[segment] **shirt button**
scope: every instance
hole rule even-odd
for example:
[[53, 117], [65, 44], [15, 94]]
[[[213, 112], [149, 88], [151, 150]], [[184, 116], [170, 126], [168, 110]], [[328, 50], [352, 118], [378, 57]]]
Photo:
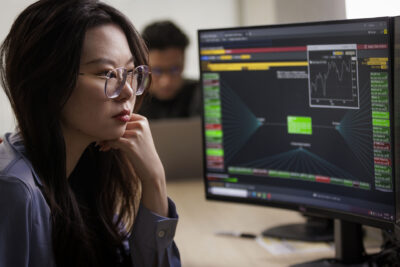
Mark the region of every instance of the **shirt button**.
[[163, 238], [165, 236], [165, 232], [166, 231], [162, 230], [158, 232], [158, 237]]

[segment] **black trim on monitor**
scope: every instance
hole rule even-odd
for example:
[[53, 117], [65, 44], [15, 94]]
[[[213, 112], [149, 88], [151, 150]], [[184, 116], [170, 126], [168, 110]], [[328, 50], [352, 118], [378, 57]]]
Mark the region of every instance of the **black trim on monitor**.
[[[396, 199], [396, 203], [400, 203], [400, 194], [399, 196], [400, 188], [400, 103], [399, 99], [400, 95], [400, 16], [396, 16], [398, 17], [394, 17], [393, 29], [394, 40], [393, 51], [394, 55], [392, 56], [393, 60], [393, 81], [394, 95], [393, 99], [397, 99], [399, 101], [394, 101], [394, 129], [395, 151], [395, 185]], [[398, 233], [397, 235], [400, 239], [400, 205], [396, 205], [396, 228], [398, 228]]]

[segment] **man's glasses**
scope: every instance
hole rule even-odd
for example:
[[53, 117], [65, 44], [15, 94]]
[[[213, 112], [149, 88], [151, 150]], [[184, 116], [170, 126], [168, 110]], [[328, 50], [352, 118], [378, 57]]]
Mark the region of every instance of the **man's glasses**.
[[149, 67], [145, 65], [141, 65], [132, 70], [128, 71], [126, 68], [122, 67], [110, 70], [105, 76], [83, 73], [79, 73], [79, 75], [84, 75], [93, 76], [105, 79], [105, 83], [104, 90], [106, 96], [111, 99], [117, 98], [120, 94], [127, 81], [136, 96], [141, 95], [148, 86], [150, 82], [150, 74]]
[[182, 74], [183, 68], [179, 66], [175, 66], [168, 68], [163, 68], [152, 66], [152, 74], [157, 77], [163, 75], [161, 74], [166, 74], [172, 76], [178, 76]]

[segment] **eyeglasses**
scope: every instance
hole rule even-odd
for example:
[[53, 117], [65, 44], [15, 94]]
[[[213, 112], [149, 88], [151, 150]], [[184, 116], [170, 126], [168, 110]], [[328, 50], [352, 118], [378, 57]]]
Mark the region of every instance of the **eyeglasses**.
[[95, 76], [96, 77], [105, 79], [104, 91], [106, 96], [111, 99], [117, 98], [120, 94], [127, 81], [136, 96], [141, 95], [148, 86], [150, 82], [150, 74], [149, 67], [145, 65], [141, 65], [132, 70], [128, 71], [125, 67], [121, 67], [110, 70], [105, 76], [83, 73], [79, 73], [79, 75]]
[[161, 76], [162, 74], [166, 74], [172, 76], [178, 76], [182, 73], [183, 69], [181, 66], [175, 66], [168, 68], [163, 68], [152, 66], [152, 74], [155, 76]]

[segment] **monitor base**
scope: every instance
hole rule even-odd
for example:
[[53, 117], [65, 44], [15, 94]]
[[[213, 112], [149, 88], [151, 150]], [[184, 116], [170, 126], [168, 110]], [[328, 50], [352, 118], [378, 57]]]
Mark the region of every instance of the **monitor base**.
[[311, 242], [333, 242], [334, 238], [333, 224], [333, 220], [329, 219], [313, 217], [308, 217], [305, 223], [283, 225], [271, 228], [268, 229], [262, 232], [262, 236], [271, 237], [291, 240], [295, 240]]
[[335, 253], [336, 255], [334, 259], [322, 259], [310, 262], [302, 263], [290, 266], [293, 267], [325, 267], [323, 266], [332, 267], [373, 267], [378, 265], [372, 263], [374, 262], [368, 259], [364, 249], [363, 238], [363, 233], [362, 228], [360, 224], [337, 219], [334, 221], [335, 243]]
[[347, 264], [335, 259], [321, 259], [315, 261], [303, 263], [292, 265], [289, 267], [370, 267], [377, 266], [377, 265], [369, 263], [369, 262], [360, 263], [352, 264]]

